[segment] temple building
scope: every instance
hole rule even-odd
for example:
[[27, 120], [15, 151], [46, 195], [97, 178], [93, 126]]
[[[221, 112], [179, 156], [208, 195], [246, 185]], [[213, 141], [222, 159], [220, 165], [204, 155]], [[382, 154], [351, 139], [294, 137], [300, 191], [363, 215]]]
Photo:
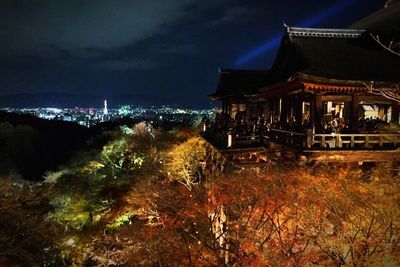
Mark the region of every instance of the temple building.
[[[400, 160], [400, 130], [399, 126], [400, 96], [400, 21], [400, 1], [389, 1], [383, 9], [345, 29], [327, 29], [290, 27], [284, 24], [284, 31], [276, 59], [269, 70], [245, 70], [219, 69], [217, 89], [209, 98], [222, 102], [222, 112], [216, 116], [216, 124], [207, 128], [214, 132], [205, 134], [219, 149], [232, 158], [243, 158], [243, 152], [249, 152], [249, 158], [254, 154], [261, 155], [273, 147], [280, 147], [283, 152], [305, 158], [308, 161], [324, 161], [373, 162]], [[255, 159], [262, 163], [267, 156]]]

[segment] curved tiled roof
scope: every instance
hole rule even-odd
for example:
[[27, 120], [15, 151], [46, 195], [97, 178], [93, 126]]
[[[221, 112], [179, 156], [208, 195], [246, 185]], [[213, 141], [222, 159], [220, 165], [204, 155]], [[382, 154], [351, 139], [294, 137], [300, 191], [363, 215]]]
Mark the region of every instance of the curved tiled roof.
[[353, 24], [348, 28], [357, 29], [364, 29], [372, 31], [400, 31], [400, 0], [392, 0], [388, 1], [385, 7]]
[[400, 82], [400, 57], [394, 55], [383, 48], [377, 43], [367, 31], [350, 29], [328, 29], [292, 28], [288, 27], [284, 36], [276, 59], [271, 69], [270, 76], [274, 78], [269, 81], [272, 83], [286, 80], [297, 73], [301, 73], [331, 79], [357, 81]]

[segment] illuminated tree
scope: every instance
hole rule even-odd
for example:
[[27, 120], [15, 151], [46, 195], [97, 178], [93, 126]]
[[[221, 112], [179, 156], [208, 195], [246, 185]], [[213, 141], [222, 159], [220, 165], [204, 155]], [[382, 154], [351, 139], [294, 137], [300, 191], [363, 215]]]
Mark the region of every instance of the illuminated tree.
[[155, 129], [154, 129], [152, 125], [145, 122], [141, 122], [137, 124], [133, 127], [133, 129], [132, 140], [135, 147], [141, 150], [146, 150], [154, 146], [157, 139], [157, 137], [161, 134]]
[[239, 174], [233, 174], [200, 184], [190, 190], [181, 184], [155, 176], [143, 176], [134, 183], [120, 201], [101, 218], [87, 237], [84, 230], [78, 238], [79, 242], [70, 253], [70, 257], [77, 259], [84, 254], [88, 257], [77, 262], [102, 266], [130, 264], [137, 265], [154, 265], [217, 266], [226, 264], [246, 266], [267, 266], [342, 265], [367, 266], [382, 262], [390, 266], [398, 264], [400, 258], [398, 244], [400, 236], [400, 212], [397, 207], [399, 200], [398, 181], [382, 171], [377, 171], [370, 183], [363, 182], [360, 173], [343, 169], [333, 169], [314, 173], [289, 166], [278, 169], [268, 169], [267, 175], [244, 171]]
[[[223, 205], [227, 217], [226, 239], [230, 261], [246, 265], [281, 266], [303, 266], [311, 263], [325, 265], [333, 264], [339, 266], [346, 264], [357, 266], [371, 265], [383, 262], [388, 265], [397, 265], [399, 260], [399, 249], [397, 245], [400, 227], [398, 220], [400, 213], [396, 207], [400, 197], [396, 180], [386, 173], [378, 173], [379, 182], [363, 183], [358, 173], [346, 170], [335, 170], [313, 174], [306, 171], [291, 168], [278, 171], [269, 170], [269, 174], [262, 176], [251, 174], [233, 175], [213, 183], [214, 207], [218, 209], [218, 204]], [[329, 173], [335, 173], [336, 177], [331, 177]]]
[[145, 158], [142, 152], [136, 151], [135, 146], [130, 143], [128, 137], [122, 137], [109, 143], [103, 147], [100, 158], [100, 164], [104, 165], [112, 170], [112, 176], [116, 176], [118, 173], [129, 174], [138, 169], [144, 164]]
[[50, 204], [54, 207], [54, 211], [50, 213], [47, 218], [50, 221], [58, 223], [60, 226], [64, 226], [65, 231], [68, 231], [70, 228], [79, 230], [83, 228], [89, 222], [90, 218], [90, 214], [87, 209], [88, 203], [86, 199], [82, 196], [78, 194], [72, 195], [61, 195], [61, 194], [51, 199]]
[[168, 157], [168, 161], [166, 165], [166, 170], [168, 174], [172, 179], [177, 181], [181, 183], [191, 190], [193, 186], [197, 186], [201, 179], [201, 173], [204, 166], [204, 159], [206, 151], [205, 148], [205, 141], [199, 137], [193, 137], [180, 144], [174, 146], [169, 153]]

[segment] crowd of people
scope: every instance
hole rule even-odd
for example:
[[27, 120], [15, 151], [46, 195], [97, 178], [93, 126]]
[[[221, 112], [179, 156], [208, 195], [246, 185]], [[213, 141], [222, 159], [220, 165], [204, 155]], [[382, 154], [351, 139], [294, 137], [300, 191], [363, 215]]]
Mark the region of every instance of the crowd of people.
[[305, 132], [307, 128], [310, 128], [310, 121], [311, 120], [307, 119], [302, 122], [297, 122], [293, 117], [287, 122], [280, 122], [277, 117], [273, 118], [271, 123], [271, 119], [267, 119], [264, 114], [258, 115], [254, 115], [247, 117], [244, 112], [238, 112], [234, 118], [233, 118], [227, 114], [221, 113], [216, 114], [214, 121], [210, 121], [206, 120], [203, 122], [206, 124], [207, 128], [212, 127], [214, 131], [223, 132], [228, 132], [238, 136], [264, 135], [267, 132], [272, 129], [279, 129], [283, 130], [301, 132]]
[[390, 124], [384, 120], [383, 120], [378, 117], [373, 117], [375, 118], [360, 118], [358, 122], [358, 127], [360, 132], [378, 132], [382, 130], [384, 128], [388, 126], [390, 126]]
[[[294, 132], [304, 133], [308, 129], [313, 128], [309, 117], [305, 117], [303, 121], [298, 121], [293, 117], [286, 122], [279, 121], [278, 117], [274, 117], [271, 122], [270, 118], [267, 119], [264, 114], [254, 115], [247, 117], [245, 112], [238, 112], [233, 119], [229, 114], [221, 113], [216, 114], [215, 119], [211, 121], [207, 119], [203, 121], [208, 127], [212, 127], [215, 131], [229, 133], [239, 136], [262, 135], [272, 129], [277, 129]], [[349, 122], [342, 118], [337, 114], [336, 116], [324, 117], [321, 121], [320, 125], [316, 124], [316, 132], [331, 134], [332, 133], [340, 133], [344, 134], [353, 133], [377, 133], [390, 124], [378, 117], [372, 118], [360, 118], [356, 128], [351, 126]]]

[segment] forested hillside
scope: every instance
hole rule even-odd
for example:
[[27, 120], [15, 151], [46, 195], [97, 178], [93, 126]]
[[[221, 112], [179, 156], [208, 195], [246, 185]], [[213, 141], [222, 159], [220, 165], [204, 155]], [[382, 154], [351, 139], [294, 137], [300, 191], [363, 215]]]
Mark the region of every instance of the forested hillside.
[[20, 173], [25, 179], [34, 180], [40, 180], [44, 172], [50, 169], [54, 169], [60, 164], [65, 162], [77, 151], [82, 148], [91, 135], [91, 131], [87, 128], [74, 123], [61, 121], [53, 121], [36, 118], [29, 115], [0, 112], [0, 174], [6, 175], [11, 171]]

